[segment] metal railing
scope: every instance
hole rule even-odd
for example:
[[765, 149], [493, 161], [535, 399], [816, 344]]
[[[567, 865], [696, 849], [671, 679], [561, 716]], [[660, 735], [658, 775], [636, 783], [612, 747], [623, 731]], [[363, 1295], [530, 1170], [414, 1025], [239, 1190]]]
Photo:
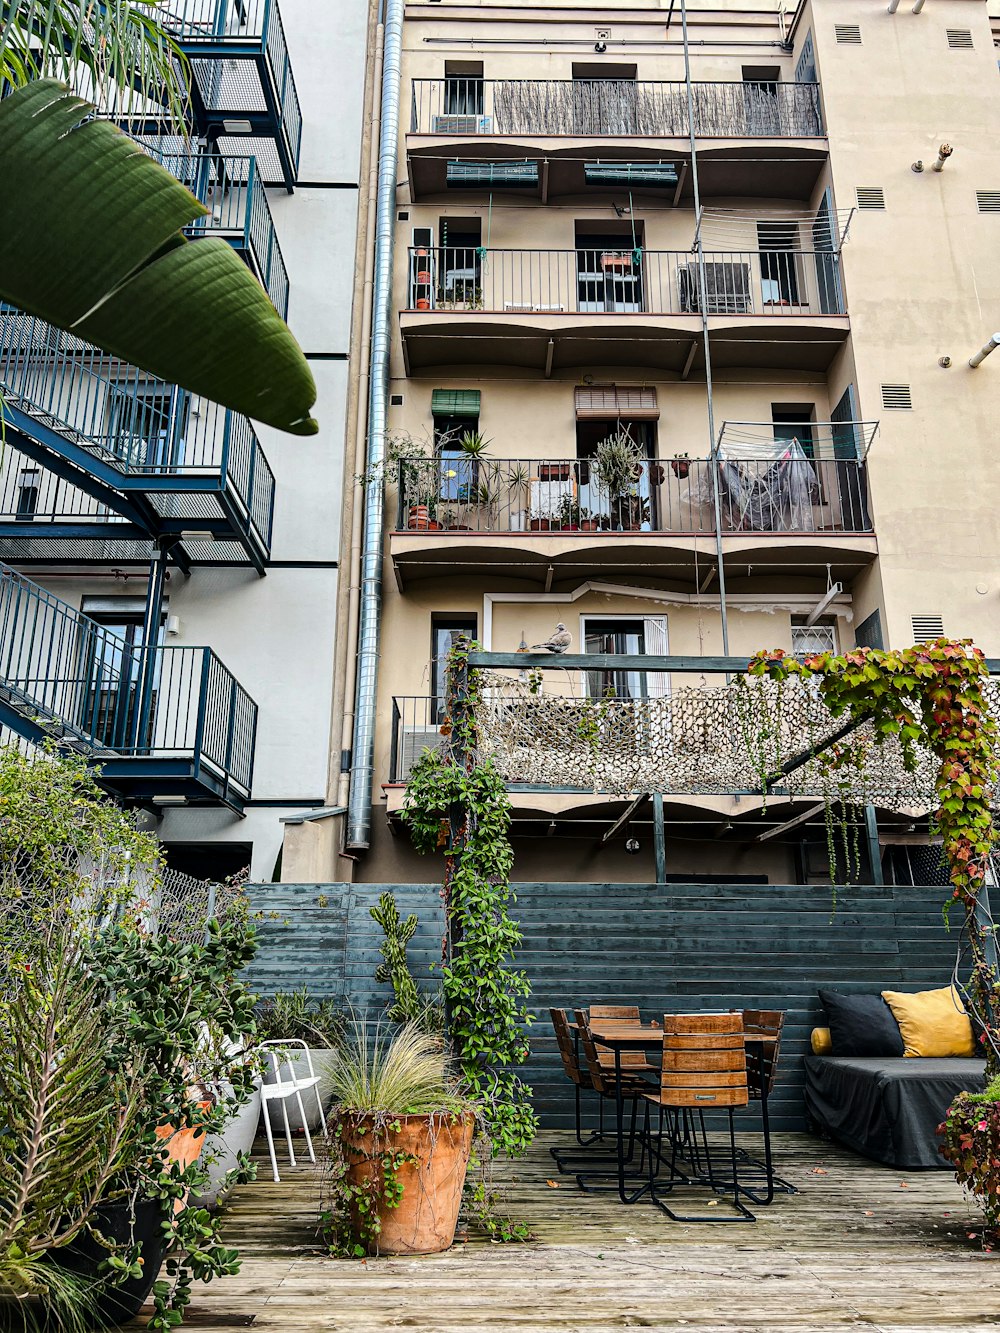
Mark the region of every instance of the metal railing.
[[389, 777], [389, 782], [403, 782], [407, 780], [415, 764], [427, 750], [434, 750], [443, 742], [440, 727], [444, 717], [445, 699], [441, 697], [400, 696], [392, 699], [392, 726]]
[[[207, 111], [265, 111], [267, 100], [260, 89], [237, 68], [239, 61], [264, 54], [281, 129], [296, 167], [299, 159], [302, 128], [301, 110], [277, 0], [162, 0], [156, 17], [193, 59], [195, 76]], [[198, 58], [201, 50], [234, 62], [226, 69], [210, 70], [208, 60]]]
[[258, 706], [209, 647], [144, 647], [128, 641], [10, 569], [0, 566], [0, 698], [11, 710], [98, 757], [186, 761], [245, 798], [250, 796]]
[[714, 251], [706, 253], [704, 283], [696, 257], [689, 251], [656, 251], [632, 248], [624, 237], [620, 249], [525, 250], [458, 247], [410, 247], [408, 310], [521, 314], [601, 313], [698, 314], [786, 316], [845, 313], [839, 255], [825, 250], [780, 250]]
[[0, 310], [0, 388], [9, 407], [19, 409], [124, 476], [146, 478], [162, 492], [164, 478], [174, 479], [176, 492], [184, 493], [184, 478], [214, 475], [237, 502], [266, 546], [270, 540], [275, 479], [248, 419], [158, 379], [47, 323], [9, 309]]
[[454, 454], [401, 460], [398, 466], [397, 531], [442, 534], [485, 533], [499, 534], [616, 533], [712, 534], [715, 530], [712, 467], [718, 468], [723, 533], [871, 533], [865, 461], [859, 457], [810, 457], [808, 448], [772, 458], [719, 458], [716, 462], [683, 456], [642, 461], [625, 489], [604, 478], [595, 459], [498, 459]]
[[143, 149], [189, 189], [209, 210], [207, 215], [197, 220], [186, 230], [189, 236], [216, 236], [234, 243], [249, 256], [252, 267], [282, 318], [287, 318], [289, 286], [288, 274], [277, 237], [270, 207], [255, 158], [214, 152], [193, 153], [173, 150], [140, 140]]
[[[424, 134], [475, 136], [531, 135], [589, 137], [681, 137], [689, 134], [688, 93], [685, 81], [656, 82], [621, 79], [526, 80], [488, 80], [466, 77], [412, 80], [410, 132]], [[693, 86], [695, 134], [709, 137], [816, 137], [824, 134], [818, 83], [738, 82], [696, 82]]]

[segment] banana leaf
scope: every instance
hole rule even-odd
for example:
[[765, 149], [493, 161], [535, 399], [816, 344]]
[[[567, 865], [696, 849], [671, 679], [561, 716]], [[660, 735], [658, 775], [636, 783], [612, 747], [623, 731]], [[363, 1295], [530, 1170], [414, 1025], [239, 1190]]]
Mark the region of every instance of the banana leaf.
[[296, 341], [251, 272], [227, 243], [216, 237], [188, 240], [181, 230], [208, 211], [192, 194], [110, 122], [90, 118], [93, 107], [56, 80], [32, 81], [0, 101], [0, 220], [0, 298], [188, 391], [292, 434], [314, 434], [319, 428], [309, 413], [317, 395], [312, 374]]

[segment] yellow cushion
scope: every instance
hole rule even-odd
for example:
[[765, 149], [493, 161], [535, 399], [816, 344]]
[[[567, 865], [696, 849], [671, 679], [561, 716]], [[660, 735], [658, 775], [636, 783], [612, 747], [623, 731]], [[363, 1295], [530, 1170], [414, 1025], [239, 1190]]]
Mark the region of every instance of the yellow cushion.
[[828, 1055], [832, 1053], [832, 1041], [830, 1027], [817, 1027], [812, 1030], [810, 1040], [813, 1055]]
[[953, 986], [940, 989], [912, 994], [887, 991], [882, 992], [883, 998], [889, 1006], [899, 1026], [904, 1042], [904, 1055], [908, 1057], [966, 1057], [976, 1054], [971, 1022], [960, 996]]

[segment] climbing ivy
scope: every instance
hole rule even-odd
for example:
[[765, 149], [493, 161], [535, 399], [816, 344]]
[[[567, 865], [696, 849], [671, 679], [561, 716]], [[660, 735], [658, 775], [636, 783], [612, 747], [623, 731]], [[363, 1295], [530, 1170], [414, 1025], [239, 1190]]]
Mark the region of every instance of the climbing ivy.
[[[821, 694], [832, 716], [870, 724], [879, 740], [898, 737], [907, 771], [915, 770], [921, 745], [936, 758], [934, 828], [941, 837], [953, 894], [946, 908], [961, 907], [963, 937], [968, 941], [972, 963], [968, 990], [971, 1006], [981, 1022], [989, 1078], [1000, 1074], [1000, 980], [986, 953], [987, 930], [978, 906], [989, 858], [998, 836], [991, 807], [1000, 771], [997, 724], [983, 693], [989, 674], [984, 655], [968, 640], [941, 639], [904, 650], [878, 651], [861, 647], [839, 657], [827, 652], [797, 661], [779, 649], [760, 653], [750, 662], [749, 673], [781, 682], [794, 675], [818, 678]], [[863, 746], [843, 740], [821, 757], [831, 773], [849, 764], [864, 768]]]
[[467, 1092], [480, 1104], [494, 1154], [523, 1155], [538, 1129], [529, 1089], [516, 1072], [529, 1056], [527, 1029], [532, 1017], [525, 1004], [531, 988], [526, 974], [510, 965], [522, 936], [508, 909], [515, 900], [508, 881], [514, 858], [510, 838], [510, 803], [505, 784], [491, 760], [477, 755], [475, 720], [478, 693], [477, 674], [468, 670], [467, 656], [476, 645], [460, 639], [448, 657], [449, 715], [442, 729], [446, 739], [442, 751], [426, 752], [410, 772], [403, 815], [416, 850], [422, 853], [443, 852], [445, 859], [443, 894], [447, 926], [442, 972], [447, 1012], [447, 1031]]

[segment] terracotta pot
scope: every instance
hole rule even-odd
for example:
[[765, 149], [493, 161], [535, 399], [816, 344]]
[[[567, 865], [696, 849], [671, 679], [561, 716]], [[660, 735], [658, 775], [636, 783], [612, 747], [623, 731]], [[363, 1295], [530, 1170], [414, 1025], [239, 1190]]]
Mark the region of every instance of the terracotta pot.
[[[331, 1132], [340, 1134], [348, 1165], [346, 1181], [355, 1187], [375, 1178], [382, 1193], [382, 1153], [407, 1153], [417, 1160], [404, 1162], [396, 1172], [403, 1194], [397, 1207], [380, 1206], [378, 1210], [382, 1229], [373, 1248], [383, 1254], [429, 1254], [446, 1250], [453, 1244], [473, 1136], [474, 1116], [469, 1113], [457, 1118], [449, 1115], [401, 1115], [393, 1117], [387, 1127], [376, 1134], [371, 1117], [335, 1112], [331, 1119]], [[360, 1218], [352, 1216], [351, 1222], [357, 1238], [361, 1233]]]
[[441, 525], [436, 521], [431, 519], [429, 515], [429, 509], [427, 505], [414, 505], [409, 508], [407, 525], [410, 530], [439, 530]]
[[415, 301], [415, 309], [419, 311], [429, 311], [431, 307], [430, 299], [425, 297], [418, 297]]
[[582, 519], [580, 523], [580, 530], [587, 532], [592, 532], [600, 530], [600, 521], [596, 519]]
[[530, 531], [547, 531], [551, 530], [552, 522], [551, 518], [533, 518], [529, 520], [528, 525]]

